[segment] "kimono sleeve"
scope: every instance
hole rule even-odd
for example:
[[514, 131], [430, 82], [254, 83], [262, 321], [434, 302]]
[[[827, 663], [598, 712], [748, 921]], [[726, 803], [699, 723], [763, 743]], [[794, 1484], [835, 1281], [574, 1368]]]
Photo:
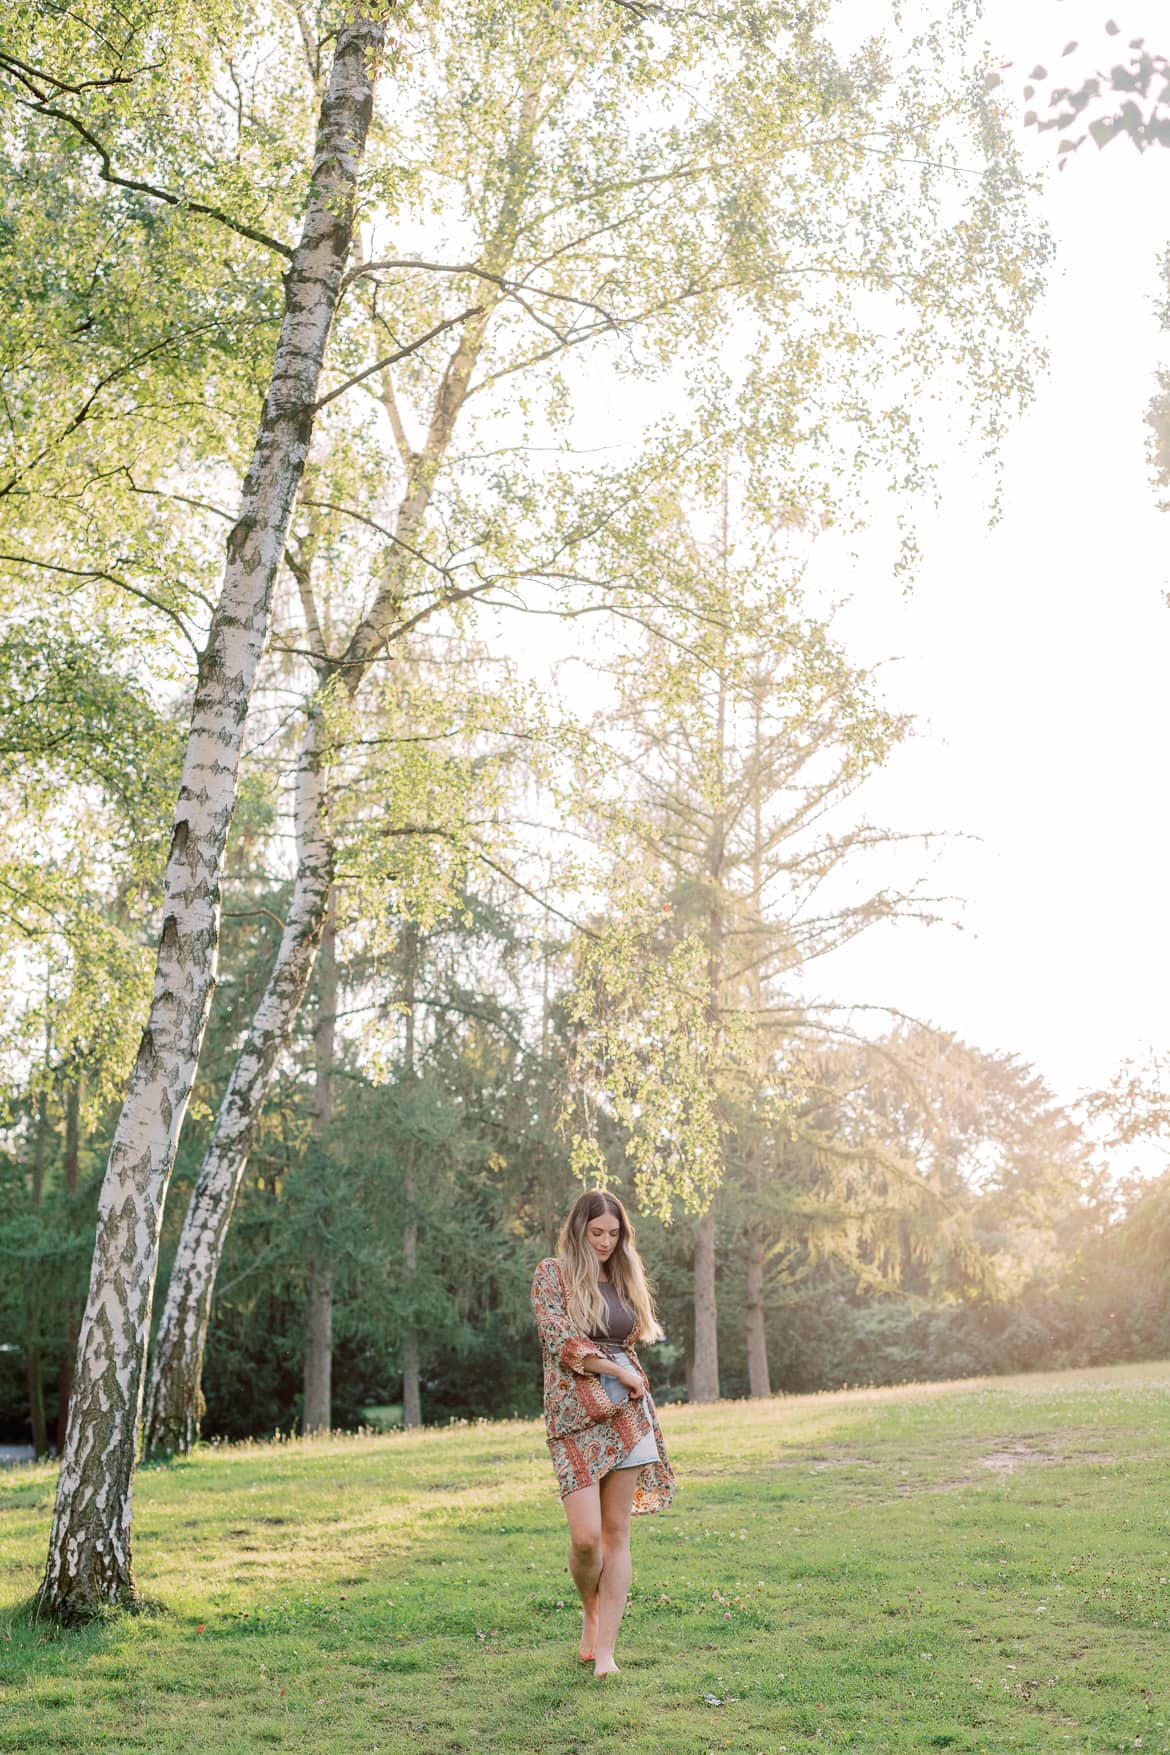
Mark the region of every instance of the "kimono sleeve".
[[564, 1371], [582, 1374], [582, 1363], [585, 1358], [597, 1352], [596, 1344], [576, 1330], [569, 1317], [561, 1275], [555, 1259], [550, 1258], [538, 1264], [532, 1284], [531, 1301], [542, 1344]]

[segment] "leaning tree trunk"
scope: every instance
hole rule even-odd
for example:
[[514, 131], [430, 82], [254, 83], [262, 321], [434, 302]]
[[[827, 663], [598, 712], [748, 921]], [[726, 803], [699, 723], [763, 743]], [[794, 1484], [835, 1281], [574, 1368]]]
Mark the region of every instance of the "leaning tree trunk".
[[320, 703], [312, 707], [301, 750], [295, 814], [298, 850], [297, 874], [273, 969], [238, 1055], [218, 1113], [213, 1136], [190, 1197], [151, 1358], [143, 1425], [143, 1455], [150, 1456], [189, 1451], [197, 1440], [204, 1407], [201, 1380], [203, 1355], [217, 1273], [230, 1221], [264, 1099], [280, 1053], [310, 981], [327, 914], [333, 871], [333, 846], [328, 830], [326, 781], [322, 771]]
[[748, 1371], [750, 1396], [754, 1398], [768, 1398], [771, 1394], [765, 1323], [764, 1290], [764, 1243], [760, 1237], [753, 1235], [748, 1240], [746, 1267]]
[[716, 1236], [714, 1206], [712, 1202], [697, 1224], [695, 1238], [693, 1298], [694, 1304], [694, 1339], [692, 1400], [701, 1404], [719, 1399], [715, 1245]]
[[233, 809], [245, 717], [268, 631], [271, 595], [310, 438], [324, 355], [353, 230], [357, 175], [372, 111], [372, 62], [382, 46], [386, 26], [361, 8], [341, 29], [323, 102], [301, 237], [284, 276], [285, 309], [253, 457], [242, 487], [240, 514], [228, 538], [224, 582], [199, 667], [165, 883], [152, 1005], [115, 1131], [98, 1208], [96, 1239], [39, 1610], [61, 1619], [82, 1616], [134, 1596], [131, 1557], [131, 1489], [162, 1211], [212, 996], [218, 950], [222, 857]]
[[[309, 1268], [305, 1316], [304, 1341], [302, 1427], [305, 1436], [332, 1430], [331, 1384], [333, 1284], [331, 1252], [326, 1234], [318, 1235]], [[314, 1133], [320, 1143], [333, 1119], [333, 1075], [336, 1035], [337, 995], [337, 967], [335, 949], [335, 920], [331, 915], [322, 939], [318, 973], [319, 1006], [314, 1041], [315, 1062]]]
[[[203, 1407], [201, 1384], [203, 1353], [215, 1282], [240, 1181], [246, 1167], [250, 1131], [237, 1148], [220, 1150], [219, 1127], [229, 1123], [224, 1106], [187, 1212], [156, 1342], [148, 1393], [144, 1449], [147, 1454], [188, 1451], [197, 1439]], [[380, 587], [371, 610], [358, 622], [336, 674], [352, 696], [391, 636], [400, 607], [405, 574], [430, 503], [433, 488], [465, 401], [491, 313], [503, 297], [501, 292], [469, 320], [440, 384], [424, 448], [409, 459], [407, 490], [396, 517], [391, 575]], [[538, 117], [538, 91], [523, 94], [519, 129], [511, 159], [512, 169], [495, 227], [484, 253], [485, 270], [498, 277], [506, 270], [516, 245], [521, 188], [530, 168], [532, 137]], [[305, 910], [296, 915], [302, 940], [283, 938], [279, 956], [291, 959], [302, 941], [310, 954], [298, 992], [291, 984], [284, 987], [283, 1023], [270, 1011], [262, 1026], [276, 1053], [291, 1028], [308, 982], [324, 914], [323, 892], [316, 921]], [[246, 1095], [255, 1125], [269, 1080], [251, 1080]], [[417, 1378], [417, 1339], [404, 1338], [404, 1371]], [[241, 1055], [252, 1055], [255, 1019]], [[312, 1343], [317, 1353], [326, 1343], [322, 1337]], [[322, 1282], [318, 1298], [329, 1296]], [[321, 833], [325, 835], [323, 795]]]

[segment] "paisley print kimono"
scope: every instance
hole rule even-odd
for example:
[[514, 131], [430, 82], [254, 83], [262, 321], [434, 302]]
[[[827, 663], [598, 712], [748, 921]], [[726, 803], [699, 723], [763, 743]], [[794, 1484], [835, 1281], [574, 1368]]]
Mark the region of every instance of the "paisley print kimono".
[[576, 1330], [568, 1314], [562, 1270], [558, 1259], [550, 1256], [537, 1266], [530, 1294], [542, 1345], [545, 1418], [550, 1452], [562, 1498], [597, 1481], [622, 1463], [649, 1432], [653, 1432], [660, 1460], [640, 1468], [633, 1503], [633, 1513], [648, 1513], [667, 1508], [673, 1496], [674, 1480], [645, 1374], [634, 1349], [637, 1327], [620, 1344], [647, 1386], [643, 1396], [614, 1403], [598, 1376], [580, 1369], [586, 1356], [610, 1357], [618, 1344], [592, 1339]]

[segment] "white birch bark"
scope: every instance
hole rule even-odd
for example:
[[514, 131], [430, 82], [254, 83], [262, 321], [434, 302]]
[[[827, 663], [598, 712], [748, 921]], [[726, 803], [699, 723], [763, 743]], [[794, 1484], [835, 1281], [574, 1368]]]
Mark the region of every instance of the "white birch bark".
[[[435, 484], [459, 416], [466, 401], [491, 318], [505, 294], [491, 279], [501, 280], [511, 267], [519, 235], [524, 191], [532, 161], [534, 136], [538, 118], [540, 86], [534, 83], [522, 95], [516, 136], [510, 155], [510, 170], [497, 218], [477, 266], [483, 271], [481, 310], [466, 323], [437, 392], [426, 440], [421, 450], [410, 459], [409, 478], [395, 525], [396, 555], [408, 556], [416, 545]], [[394, 571], [355, 630], [345, 655], [347, 667], [366, 666], [384, 649], [400, 613], [403, 570]]]
[[164, 889], [163, 918], [151, 1007], [112, 1143], [98, 1210], [97, 1232], [45, 1573], [38, 1596], [38, 1612], [67, 1620], [134, 1597], [131, 1557], [132, 1481], [162, 1212], [213, 991], [218, 947], [222, 856], [232, 814], [245, 716], [268, 630], [271, 593], [308, 447], [325, 349], [352, 234], [356, 181], [372, 109], [373, 62], [382, 45], [386, 25], [361, 9], [339, 31], [330, 79], [321, 106], [313, 172], [301, 236], [285, 276], [285, 307], [269, 388], [236, 522], [228, 539], [223, 587], [200, 663]]
[[[184, 1223], [151, 1366], [143, 1453], [188, 1452], [197, 1439], [204, 1406], [201, 1385], [203, 1354], [218, 1269], [240, 1182], [246, 1169], [251, 1130], [240, 1129], [221, 1141], [220, 1132], [232, 1125], [225, 1100]], [[437, 392], [424, 446], [409, 458], [406, 490], [398, 509], [386, 577], [370, 610], [351, 635], [339, 673], [344, 686], [354, 695], [392, 634], [436, 481], [462, 412], [493, 311], [504, 295], [496, 290], [485, 292], [483, 309], [465, 325]], [[497, 219], [480, 260], [486, 274], [504, 277], [513, 259], [538, 112], [539, 88], [532, 88], [522, 98], [510, 173]], [[287, 1039], [307, 987], [329, 897], [317, 886], [315, 907], [294, 908], [288, 918], [309, 944], [301, 983], [283, 982], [264, 1023], [264, 1032]], [[298, 824], [298, 836], [306, 848], [328, 835], [328, 796], [322, 789], [315, 799], [320, 822]], [[242, 1092], [257, 1121], [275, 1063], [275, 1053]], [[420, 1417], [417, 1388], [417, 1336], [404, 1338], [405, 1373], [415, 1390], [405, 1392], [416, 1424]], [[316, 1268], [310, 1278], [309, 1299], [320, 1303], [327, 1291]], [[306, 1339], [322, 1333], [320, 1311], [312, 1323], [306, 1311]], [[278, 956], [292, 957], [296, 948], [286, 932]], [[240, 1057], [253, 1057], [254, 1020]]]
[[189, 1451], [197, 1439], [203, 1408], [201, 1365], [218, 1266], [260, 1112], [279, 1055], [311, 979], [316, 954], [326, 922], [333, 874], [333, 845], [328, 831], [327, 786], [322, 764], [320, 711], [310, 710], [300, 755], [296, 797], [297, 874], [273, 969], [236, 1060], [217, 1117], [213, 1136], [191, 1195], [154, 1344], [145, 1401], [142, 1441], [143, 1456]]

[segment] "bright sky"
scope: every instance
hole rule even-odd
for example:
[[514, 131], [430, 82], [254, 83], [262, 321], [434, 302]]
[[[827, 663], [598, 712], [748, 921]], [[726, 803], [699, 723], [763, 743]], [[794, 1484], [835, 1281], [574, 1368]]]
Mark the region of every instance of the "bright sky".
[[[1170, 336], [1157, 325], [1158, 258], [1170, 245], [1170, 150], [1140, 154], [1124, 139], [1101, 153], [1087, 144], [1062, 173], [1055, 170], [1054, 134], [1024, 136], [1030, 163], [1052, 167], [1043, 204], [1058, 247], [1048, 297], [1037, 327], [1052, 356], [1035, 402], [1006, 445], [1004, 517], [989, 530], [986, 487], [957, 468], [922, 536], [925, 565], [908, 600], [890, 576], [887, 551], [877, 543], [855, 563], [829, 543], [815, 555], [810, 577], [828, 597], [853, 596], [838, 625], [857, 659], [900, 656], [886, 672], [887, 698], [918, 718], [920, 736], [873, 785], [870, 817], [904, 828], [953, 828], [981, 840], [953, 842], [935, 861], [933, 887], [964, 896], [963, 932], [907, 927], [878, 932], [822, 967], [817, 985], [844, 998], [889, 1002], [952, 1029], [983, 1048], [1015, 1050], [1033, 1062], [1063, 1098], [1105, 1081], [1123, 1059], [1170, 1041], [1170, 955], [1167, 678], [1170, 673], [1170, 525], [1150, 479], [1143, 419], [1158, 364], [1170, 364]], [[1038, 59], [1052, 70], [1070, 37], [1104, 51], [1108, 0], [986, 0], [988, 32], [998, 54], [1016, 61], [1018, 85]], [[1115, 50], [1144, 32], [1155, 49], [1170, 50], [1170, 18], [1149, 0], [1117, 0]]]

